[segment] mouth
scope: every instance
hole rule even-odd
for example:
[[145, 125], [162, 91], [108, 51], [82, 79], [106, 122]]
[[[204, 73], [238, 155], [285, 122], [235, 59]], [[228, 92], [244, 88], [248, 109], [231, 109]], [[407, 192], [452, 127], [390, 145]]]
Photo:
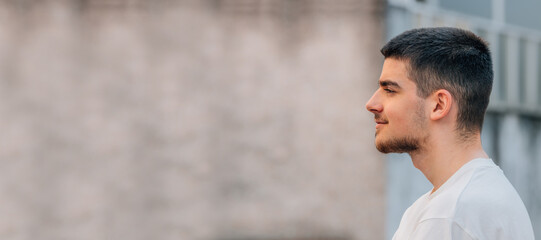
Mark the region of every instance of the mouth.
[[377, 119], [376, 124], [376, 129], [377, 129], [386, 124], [388, 124], [388, 122], [384, 121], [378, 121]]

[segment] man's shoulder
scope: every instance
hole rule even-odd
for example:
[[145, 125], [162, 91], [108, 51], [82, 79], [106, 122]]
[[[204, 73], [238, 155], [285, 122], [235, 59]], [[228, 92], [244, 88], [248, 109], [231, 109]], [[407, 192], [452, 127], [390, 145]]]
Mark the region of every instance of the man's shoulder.
[[523, 204], [515, 190], [497, 166], [492, 167], [484, 167], [472, 169], [458, 178], [454, 179], [453, 183], [431, 200], [427, 207], [425, 218], [448, 218], [453, 219], [461, 216], [465, 213], [474, 213], [477, 215], [490, 214], [495, 210]]
[[517, 192], [504, 175], [500, 168], [494, 165], [490, 166], [485, 165], [463, 171], [448, 183], [443, 190], [427, 201], [421, 213], [420, 221], [426, 225], [435, 224], [446, 224], [452, 230], [462, 230], [477, 239], [534, 239], [531, 223], [525, 207]]
[[498, 167], [490, 168], [480, 169], [473, 174], [468, 184], [457, 199], [453, 221], [463, 227], [476, 236], [486, 236], [482, 239], [492, 239], [497, 236], [522, 236], [518, 238], [508, 238], [511, 239], [533, 239], [533, 233], [530, 220], [525, 207], [519, 195], [500, 169]]
[[472, 210], [483, 211], [481, 210], [491, 211], [496, 209], [501, 210], [502, 207], [509, 207], [517, 205], [523, 205], [522, 201], [514, 188], [502, 172], [500, 168], [496, 167], [487, 167], [478, 169], [473, 173], [467, 185], [466, 184], [457, 199], [456, 208], [457, 206], [457, 212], [461, 208], [467, 208], [467, 210]]

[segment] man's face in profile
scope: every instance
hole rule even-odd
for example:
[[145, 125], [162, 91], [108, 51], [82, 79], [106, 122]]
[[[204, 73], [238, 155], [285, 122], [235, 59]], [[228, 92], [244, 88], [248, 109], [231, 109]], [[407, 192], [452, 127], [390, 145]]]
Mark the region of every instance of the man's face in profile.
[[377, 149], [381, 152], [386, 153], [398, 152], [396, 153], [411, 152], [421, 148], [428, 135], [426, 108], [424, 100], [417, 95], [417, 91], [416, 84], [408, 78], [407, 66], [407, 62], [391, 58], [385, 60], [379, 82], [379, 87], [366, 105], [367, 110], [374, 113], [376, 125], [376, 137], [375, 141]]

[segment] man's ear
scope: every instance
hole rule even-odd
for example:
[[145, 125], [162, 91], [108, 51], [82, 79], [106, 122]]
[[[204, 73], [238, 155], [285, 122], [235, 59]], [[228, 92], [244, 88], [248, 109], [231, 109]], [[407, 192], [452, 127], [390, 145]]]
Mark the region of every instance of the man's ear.
[[443, 118], [448, 115], [454, 102], [452, 96], [450, 92], [444, 89], [440, 89], [432, 93], [430, 97], [431, 99], [430, 119], [433, 120], [439, 120]]

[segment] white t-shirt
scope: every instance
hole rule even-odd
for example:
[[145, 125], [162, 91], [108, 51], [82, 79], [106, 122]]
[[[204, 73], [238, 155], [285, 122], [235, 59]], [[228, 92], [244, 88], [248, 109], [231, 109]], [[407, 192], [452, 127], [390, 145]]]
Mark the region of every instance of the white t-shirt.
[[534, 240], [533, 230], [529, 216], [523, 203], [516, 191], [504, 175], [501, 169], [493, 163], [492, 159], [474, 159], [463, 166], [434, 193], [430, 191], [422, 196], [407, 209], [403, 216], [399, 227], [392, 240], [468, 240], [472, 239], [485, 240]]

